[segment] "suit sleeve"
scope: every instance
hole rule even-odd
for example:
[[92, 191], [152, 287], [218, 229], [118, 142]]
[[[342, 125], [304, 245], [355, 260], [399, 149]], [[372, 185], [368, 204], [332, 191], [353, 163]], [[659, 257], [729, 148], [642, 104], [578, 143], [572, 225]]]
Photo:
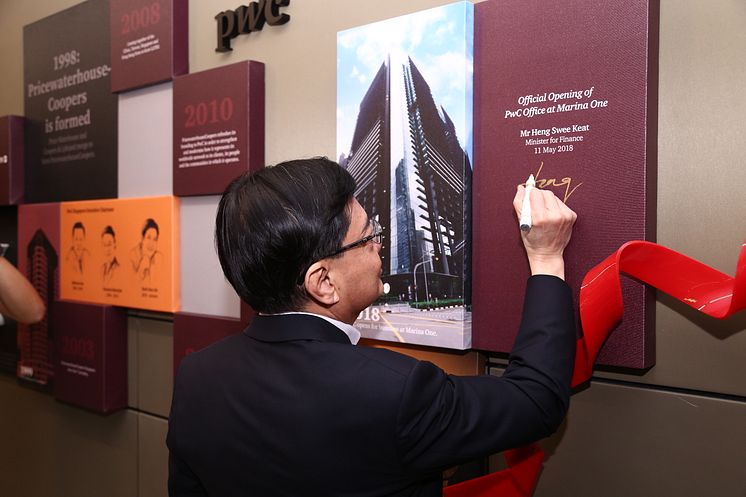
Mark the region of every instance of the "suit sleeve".
[[571, 291], [564, 281], [552, 276], [534, 276], [528, 279], [521, 326], [510, 357], [510, 363], [503, 376], [459, 377], [448, 375], [431, 363], [421, 361], [412, 370], [403, 389], [397, 420], [397, 440], [402, 463], [413, 469], [426, 471], [441, 468], [539, 440], [553, 433], [563, 420], [569, 404], [570, 384], [575, 348], [575, 325]]

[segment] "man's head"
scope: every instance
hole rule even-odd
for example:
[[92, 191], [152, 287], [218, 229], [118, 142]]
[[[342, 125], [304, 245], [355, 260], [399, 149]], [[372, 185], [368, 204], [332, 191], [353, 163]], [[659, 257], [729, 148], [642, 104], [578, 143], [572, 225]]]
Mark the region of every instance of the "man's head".
[[82, 222], [75, 222], [72, 229], [73, 243], [75, 250], [79, 252], [83, 250], [83, 244], [85, 240], [85, 228]]
[[222, 268], [227, 278], [242, 299], [259, 312], [275, 313], [306, 309], [310, 306], [320, 309], [333, 309], [332, 314], [345, 321], [371, 303], [381, 293], [379, 244], [373, 239], [337, 254], [340, 248], [374, 233], [366, 213], [353, 197], [355, 183], [350, 174], [335, 163], [324, 158], [289, 161], [239, 177], [228, 186], [219, 204], [216, 222], [216, 244]]
[[157, 249], [157, 244], [159, 236], [159, 228], [157, 223], [151, 218], [147, 218], [141, 231], [142, 237], [142, 249], [145, 254], [152, 255]]
[[102, 232], [101, 237], [104, 255], [107, 261], [113, 259], [116, 248], [116, 235], [111, 225], [107, 225]]

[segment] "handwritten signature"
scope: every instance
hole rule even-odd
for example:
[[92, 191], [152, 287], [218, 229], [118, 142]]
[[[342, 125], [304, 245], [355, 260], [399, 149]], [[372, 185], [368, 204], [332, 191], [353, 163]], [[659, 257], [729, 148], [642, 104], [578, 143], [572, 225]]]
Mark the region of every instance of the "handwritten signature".
[[[558, 180], [557, 178], [550, 178], [544, 179], [539, 177], [544, 166], [544, 162], [542, 161], [537, 172], [534, 175], [537, 188], [565, 187], [563, 201], [565, 204], [572, 195], [583, 183], [581, 182], [573, 185], [573, 179], [570, 177], [564, 177]], [[525, 183], [521, 183], [522, 186], [525, 186]]]

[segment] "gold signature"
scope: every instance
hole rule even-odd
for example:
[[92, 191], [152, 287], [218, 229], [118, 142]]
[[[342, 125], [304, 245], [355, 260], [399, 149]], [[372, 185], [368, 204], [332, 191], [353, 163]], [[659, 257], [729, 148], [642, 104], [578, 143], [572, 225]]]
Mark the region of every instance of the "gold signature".
[[[542, 161], [537, 172], [534, 175], [535, 182], [537, 188], [565, 187], [563, 201], [565, 204], [572, 195], [583, 183], [578, 183], [573, 186], [573, 181], [571, 177], [565, 177], [560, 179], [554, 178], [540, 179], [540, 175], [544, 166], [544, 162]], [[525, 186], [525, 183], [521, 183], [522, 186]]]

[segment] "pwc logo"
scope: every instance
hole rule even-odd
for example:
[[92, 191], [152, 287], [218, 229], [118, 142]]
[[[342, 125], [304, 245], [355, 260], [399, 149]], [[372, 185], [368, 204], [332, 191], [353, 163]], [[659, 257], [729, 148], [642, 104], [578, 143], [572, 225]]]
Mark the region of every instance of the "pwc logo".
[[233, 51], [230, 46], [231, 40], [241, 34], [249, 34], [255, 31], [260, 31], [266, 23], [272, 26], [286, 24], [290, 19], [290, 15], [281, 13], [279, 8], [289, 6], [290, 0], [259, 0], [237, 8], [233, 10], [227, 10], [216, 15], [217, 27], [217, 43], [216, 52], [224, 52]]

